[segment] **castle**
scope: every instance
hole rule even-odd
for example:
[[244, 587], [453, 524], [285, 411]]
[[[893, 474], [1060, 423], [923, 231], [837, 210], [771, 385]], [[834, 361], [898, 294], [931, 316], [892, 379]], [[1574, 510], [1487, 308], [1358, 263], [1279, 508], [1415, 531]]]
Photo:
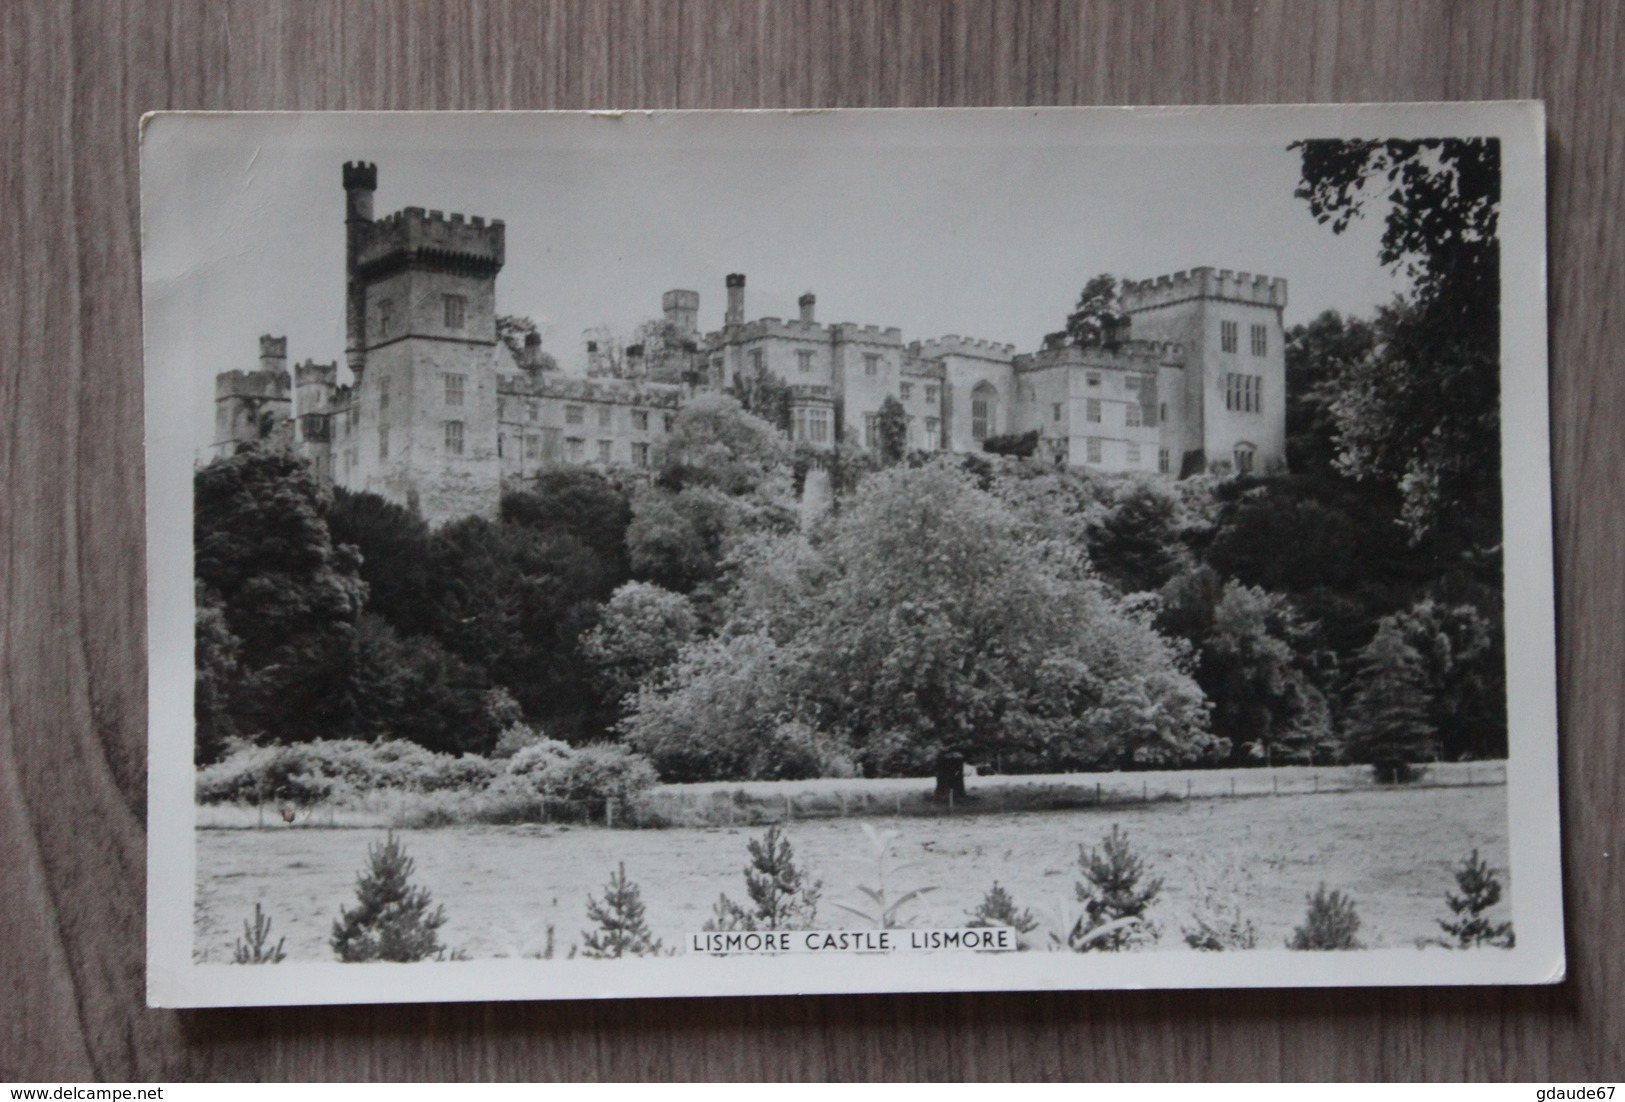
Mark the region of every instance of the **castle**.
[[346, 360], [351, 382], [340, 384], [337, 362], [298, 364], [289, 378], [286, 338], [262, 336], [259, 369], [217, 375], [214, 454], [229, 454], [244, 441], [276, 436], [294, 444], [324, 481], [381, 494], [437, 524], [472, 514], [495, 515], [501, 495], [559, 464], [645, 469], [685, 401], [699, 390], [731, 388], [766, 371], [789, 385], [791, 438], [821, 448], [842, 440], [878, 447], [881, 403], [895, 397], [905, 410], [911, 448], [978, 452], [989, 437], [1038, 432], [1040, 454], [1055, 462], [1110, 472], [1145, 472], [1177, 477], [1211, 469], [1266, 470], [1285, 464], [1284, 279], [1205, 268], [1123, 285], [1121, 323], [1107, 344], [1082, 346], [1052, 334], [1037, 351], [1018, 354], [1012, 345], [952, 336], [904, 342], [900, 328], [817, 321], [815, 295], [801, 295], [797, 317], [746, 319], [744, 274], [727, 275], [723, 328], [698, 331], [699, 293], [678, 288], [662, 296], [666, 343], [660, 364], [640, 365], [639, 380], [568, 376], [556, 370], [533, 332], [517, 355], [497, 334], [495, 280], [505, 262], [505, 223], [412, 207], [374, 219], [375, 164], [344, 164], [346, 255]]

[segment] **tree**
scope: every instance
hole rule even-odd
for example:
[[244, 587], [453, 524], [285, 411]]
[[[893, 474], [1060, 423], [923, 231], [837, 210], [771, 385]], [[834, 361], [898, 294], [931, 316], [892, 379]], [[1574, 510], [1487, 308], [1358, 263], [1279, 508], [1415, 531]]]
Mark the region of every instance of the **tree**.
[[[345, 689], [357, 618], [366, 592], [354, 550], [333, 544], [324, 516], [329, 498], [304, 461], [285, 451], [249, 446], [199, 469], [194, 476], [194, 575], [207, 600], [199, 621], [212, 699], [204, 715], [213, 741], [226, 726], [250, 737], [300, 741], [342, 733], [351, 720]], [[237, 675], [224, 686], [220, 677], [234, 638]]]
[[996, 882], [973, 911], [967, 913], [967, 927], [974, 928], [997, 927], [1007, 927], [1022, 935], [1032, 933], [1039, 924], [1039, 920], [1026, 908], [1018, 909], [1009, 892]]
[[1402, 782], [1413, 778], [1412, 765], [1432, 759], [1436, 753], [1435, 730], [1427, 717], [1429, 702], [1421, 657], [1405, 640], [1396, 621], [1384, 620], [1361, 656], [1352, 699], [1346, 716], [1348, 757], [1353, 761], [1371, 764], [1380, 782]]
[[1485, 914], [1501, 900], [1502, 888], [1494, 869], [1482, 860], [1476, 848], [1453, 874], [1461, 894], [1446, 892], [1446, 902], [1453, 916], [1451, 920], [1437, 920], [1439, 927], [1455, 941], [1443, 943], [1454, 948], [1477, 948], [1485, 945], [1510, 949], [1516, 944], [1512, 921], [1494, 923]]
[[1077, 901], [1084, 904], [1084, 919], [1069, 933], [1068, 944], [1076, 951], [1121, 951], [1154, 943], [1160, 932], [1147, 918], [1147, 912], [1161, 894], [1162, 878], [1153, 878], [1142, 883], [1146, 870], [1143, 859], [1134, 852], [1125, 833], [1115, 823], [1098, 850], [1080, 846], [1078, 862], [1083, 878], [1074, 885]]
[[791, 427], [792, 405], [792, 390], [789, 384], [766, 368], [765, 364], [758, 364], [751, 374], [740, 373], [728, 390], [745, 411], [773, 425], [782, 433], [789, 433]]
[[1498, 609], [1487, 613], [1469, 603], [1449, 604], [1425, 597], [1407, 609], [1386, 617], [1421, 658], [1429, 704], [1427, 718], [1440, 737], [1440, 753], [1450, 759], [1504, 757], [1507, 750], [1506, 679], [1505, 651]]
[[399, 636], [386, 621], [365, 613], [358, 623], [352, 694], [359, 734], [406, 740], [440, 754], [489, 753], [512, 717], [504, 714], [493, 699], [493, 689], [484, 671], [461, 660], [429, 636]]
[[722, 555], [723, 539], [728, 530], [730, 510], [724, 496], [703, 485], [675, 493], [656, 487], [641, 489], [633, 499], [632, 518], [627, 534], [630, 571], [634, 577], [679, 593], [687, 593], [716, 577]]
[[1088, 346], [1097, 346], [1115, 341], [1118, 328], [1122, 320], [1119, 279], [1108, 273], [1102, 273], [1090, 279], [1085, 285], [1073, 310], [1067, 317], [1065, 333], [1073, 343]]
[[1286, 409], [1286, 456], [1289, 469], [1296, 473], [1324, 475], [1334, 472], [1338, 452], [1338, 427], [1333, 405], [1346, 377], [1371, 355], [1376, 343], [1375, 329], [1369, 320], [1351, 317], [1345, 318], [1334, 310], [1327, 310], [1306, 324], [1294, 326], [1285, 333]]
[[[516, 315], [498, 315], [496, 319], [497, 336], [508, 349], [516, 361], [524, 363], [526, 337], [540, 333], [540, 328], [534, 320], [526, 316]], [[545, 371], [555, 371], [559, 366], [555, 357], [543, 351], [538, 370]]]
[[1019, 458], [1030, 458], [1037, 453], [1041, 435], [1037, 429], [1028, 432], [996, 435], [985, 438], [982, 443], [983, 451], [987, 453]]
[[545, 470], [531, 482], [527, 491], [504, 495], [501, 505], [501, 518], [505, 523], [525, 527], [545, 536], [566, 535], [573, 538], [599, 558], [604, 567], [604, 583], [612, 588], [626, 580], [628, 570], [627, 531], [633, 517], [629, 495], [599, 472], [583, 468], [565, 467]]
[[1417, 539], [1446, 524], [1467, 546], [1494, 547], [1500, 535], [1499, 434], [1499, 216], [1501, 180], [1500, 142], [1496, 138], [1368, 141], [1329, 139], [1293, 143], [1302, 156], [1302, 183], [1296, 192], [1316, 219], [1341, 234], [1375, 200], [1385, 207], [1379, 261], [1411, 280], [1411, 294], [1378, 314], [1376, 350], [1345, 373], [1331, 406], [1338, 424], [1339, 467], [1353, 478], [1384, 480], [1403, 492], [1405, 525]]
[[357, 906], [341, 909], [340, 918], [334, 922], [330, 943], [339, 961], [348, 963], [376, 961], [415, 962], [433, 957], [444, 951], [436, 932], [445, 922], [443, 906], [431, 908], [432, 898], [427, 889], [410, 884], [416, 864], [390, 832], [384, 844], [373, 843], [368, 850], [368, 867], [357, 876]]
[[896, 396], [888, 394], [883, 401], [877, 416], [878, 449], [882, 460], [887, 463], [897, 463], [902, 461], [908, 446], [908, 421], [904, 407]]
[[1159, 589], [1176, 575], [1189, 559], [1182, 540], [1185, 518], [1178, 492], [1163, 480], [1137, 479], [1120, 480], [1107, 489], [1106, 508], [1092, 511], [1086, 530], [1090, 559], [1096, 570], [1121, 592], [1130, 593]]
[[636, 692], [639, 686], [664, 673], [676, 661], [683, 646], [694, 638], [699, 625], [689, 598], [654, 584], [632, 581], [618, 588], [604, 607], [597, 625], [582, 637], [582, 650], [606, 701], [618, 704]]
[[734, 397], [719, 393], [702, 393], [685, 405], [675, 418], [672, 431], [658, 447], [655, 461], [657, 482], [666, 489], [679, 490], [694, 484], [709, 485], [733, 496], [753, 491], [790, 454], [781, 433], [770, 423], [745, 411]]
[[627, 956], [659, 955], [662, 950], [661, 940], [654, 939], [645, 919], [645, 909], [638, 886], [627, 878], [623, 861], [605, 887], [603, 903], [589, 895], [587, 914], [590, 921], [596, 923], [596, 929], [583, 932], [583, 956], [592, 959], [616, 959]]
[[428, 571], [429, 525], [409, 510], [374, 493], [350, 491], [336, 486], [325, 516], [334, 544], [354, 547], [360, 554], [359, 575], [367, 585], [366, 610], [388, 621], [395, 628], [410, 635], [428, 630]]
[[194, 764], [210, 764], [224, 757], [230, 741], [238, 732], [233, 717], [232, 693], [240, 678], [239, 652], [241, 644], [228, 627], [220, 598], [200, 582], [194, 584], [196, 613], [194, 648], [195, 667], [194, 690], [195, 737], [194, 744]]
[[705, 924], [706, 930], [804, 930], [816, 928], [817, 905], [823, 882], [811, 879], [795, 864], [793, 848], [777, 824], [772, 824], [761, 838], [746, 842], [751, 864], [743, 870], [750, 907], [737, 904], [725, 895], [720, 896], [712, 919]]
[[1287, 945], [1289, 949], [1303, 951], [1332, 951], [1361, 949], [1365, 946], [1355, 938], [1361, 924], [1352, 899], [1337, 890], [1327, 891], [1323, 882], [1314, 894], [1308, 897], [1308, 908], [1304, 923], [1296, 928]]

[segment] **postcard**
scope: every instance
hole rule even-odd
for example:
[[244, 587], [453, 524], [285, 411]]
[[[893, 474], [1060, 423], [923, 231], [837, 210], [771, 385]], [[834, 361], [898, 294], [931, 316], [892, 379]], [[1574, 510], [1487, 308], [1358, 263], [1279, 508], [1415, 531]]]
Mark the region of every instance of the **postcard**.
[[182, 1006], [857, 992], [1555, 983], [1563, 976], [1546, 344], [1544, 114], [1537, 104], [596, 113], [155, 113], [142, 122], [150, 665], [149, 1003]]

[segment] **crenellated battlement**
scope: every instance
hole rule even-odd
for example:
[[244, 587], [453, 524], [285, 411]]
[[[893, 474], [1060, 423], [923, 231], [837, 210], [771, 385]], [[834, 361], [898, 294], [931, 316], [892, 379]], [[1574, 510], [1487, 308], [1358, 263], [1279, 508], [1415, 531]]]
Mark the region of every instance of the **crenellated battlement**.
[[908, 348], [913, 355], [923, 359], [937, 359], [950, 355], [965, 356], [1008, 363], [1016, 353], [1014, 344], [950, 335], [928, 340], [911, 342]]
[[1195, 298], [1215, 298], [1283, 309], [1287, 303], [1287, 279], [1228, 269], [1198, 268], [1139, 281], [1124, 281], [1121, 296], [1122, 308], [1129, 314]]
[[832, 330], [835, 340], [846, 343], [877, 344], [902, 347], [902, 336], [900, 327], [882, 327], [877, 325], [848, 322], [836, 323]]
[[314, 386], [334, 387], [337, 381], [337, 362], [322, 364], [308, 359], [295, 367], [295, 384], [300, 387]]
[[505, 263], [505, 223], [499, 219], [488, 222], [481, 216], [466, 217], [462, 214], [408, 207], [366, 224], [357, 260], [364, 275], [378, 275], [402, 266], [422, 266], [472, 271], [493, 276]]
[[733, 341], [741, 342], [767, 338], [777, 338], [827, 341], [831, 332], [831, 328], [815, 321], [805, 321], [798, 319], [782, 319], [775, 317], [764, 317], [733, 327], [729, 330], [707, 335], [712, 348]]
[[216, 374], [215, 391], [216, 400], [235, 398], [244, 399], [266, 399], [286, 401], [290, 399], [292, 381], [287, 371], [232, 370]]
[[1015, 356], [1012, 362], [1017, 372], [1041, 371], [1061, 367], [1083, 367], [1110, 370], [1142, 372], [1151, 371], [1164, 364], [1184, 360], [1185, 348], [1182, 343], [1169, 341], [1135, 340], [1118, 346], [1115, 350], [1093, 345], [1089, 346], [1070, 344], [1047, 348]]
[[553, 375], [534, 376], [524, 375], [504, 375], [498, 379], [497, 392], [501, 397], [546, 398], [676, 409], [684, 393], [683, 386], [606, 378], [587, 378]]

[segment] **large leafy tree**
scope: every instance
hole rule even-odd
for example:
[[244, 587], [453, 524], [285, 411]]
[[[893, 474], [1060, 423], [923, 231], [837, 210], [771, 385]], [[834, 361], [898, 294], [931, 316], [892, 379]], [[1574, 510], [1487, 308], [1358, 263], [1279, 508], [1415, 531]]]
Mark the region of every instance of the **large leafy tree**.
[[1102, 345], [1114, 340], [1122, 320], [1120, 296], [1120, 281], [1109, 273], [1102, 273], [1088, 280], [1080, 293], [1077, 303], [1067, 317], [1065, 332], [1069, 339], [1080, 345]]
[[1374, 327], [1365, 319], [1344, 316], [1329, 309], [1305, 324], [1291, 327], [1285, 337], [1287, 462], [1290, 470], [1300, 474], [1325, 475], [1334, 471], [1338, 450], [1338, 426], [1333, 407], [1343, 379], [1372, 353], [1376, 339]]
[[691, 602], [686, 596], [648, 583], [633, 581], [618, 588], [604, 607], [598, 625], [582, 638], [582, 647], [604, 699], [616, 705], [674, 664], [683, 646], [695, 638], [699, 624]]
[[1355, 478], [1381, 480], [1397, 487], [1404, 497], [1403, 521], [1416, 539], [1443, 528], [1467, 548], [1490, 548], [1498, 544], [1500, 528], [1499, 441], [1499, 216], [1501, 181], [1500, 142], [1487, 139], [1368, 140], [1326, 139], [1294, 143], [1302, 162], [1302, 183], [1297, 192], [1317, 220], [1339, 233], [1375, 206], [1385, 221], [1378, 259], [1410, 280], [1410, 295], [1379, 313], [1376, 349], [1341, 375], [1331, 406], [1338, 427], [1339, 467]]
[[628, 494], [600, 473], [584, 468], [565, 467], [545, 471], [531, 483], [528, 491], [505, 495], [501, 505], [502, 521], [548, 535], [565, 535], [572, 537], [601, 559], [612, 587], [625, 580], [627, 569], [626, 533], [631, 520], [631, 507]]
[[199, 469], [194, 476], [194, 566], [196, 581], [206, 597], [199, 607], [200, 645], [214, 674], [228, 668], [227, 658], [234, 658], [232, 683], [209, 686], [214, 698], [205, 717], [217, 735], [225, 726], [250, 737], [300, 742], [346, 730], [352, 718], [346, 684], [356, 625], [366, 588], [359, 575], [359, 556], [348, 546], [334, 544], [324, 517], [329, 498], [305, 462], [283, 450], [250, 446]]
[[411, 511], [376, 494], [335, 488], [325, 516], [334, 542], [355, 548], [360, 554], [360, 576], [367, 586], [366, 611], [387, 620], [396, 630], [410, 634], [428, 631], [428, 550], [430, 537], [428, 525]]

